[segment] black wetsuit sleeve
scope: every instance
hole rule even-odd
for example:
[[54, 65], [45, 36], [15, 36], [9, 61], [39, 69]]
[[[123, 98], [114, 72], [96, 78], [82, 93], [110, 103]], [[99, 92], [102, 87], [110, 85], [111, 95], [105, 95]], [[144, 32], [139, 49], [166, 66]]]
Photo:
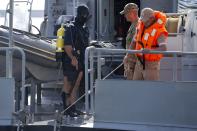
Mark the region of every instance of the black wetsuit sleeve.
[[74, 33], [72, 28], [71, 27], [67, 27], [65, 31], [64, 40], [64, 45], [73, 45], [74, 39]]

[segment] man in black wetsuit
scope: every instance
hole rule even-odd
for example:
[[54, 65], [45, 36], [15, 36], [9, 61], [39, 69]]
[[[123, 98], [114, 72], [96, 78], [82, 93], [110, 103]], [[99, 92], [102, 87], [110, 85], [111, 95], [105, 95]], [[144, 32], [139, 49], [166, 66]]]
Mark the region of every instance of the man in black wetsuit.
[[[84, 69], [85, 50], [88, 45], [89, 41], [89, 32], [87, 27], [85, 27], [85, 24], [88, 20], [90, 18], [89, 11], [88, 7], [85, 5], [79, 5], [77, 9], [77, 15], [73, 24], [66, 28], [65, 32], [64, 43], [64, 53], [62, 61], [63, 65], [64, 83], [64, 85], [62, 95], [63, 102], [64, 108], [65, 109], [76, 101], [77, 97], [77, 92], [79, 88], [81, 83], [83, 83]], [[81, 112], [77, 110], [76, 109], [75, 105], [74, 105], [64, 113], [73, 117], [80, 115]]]

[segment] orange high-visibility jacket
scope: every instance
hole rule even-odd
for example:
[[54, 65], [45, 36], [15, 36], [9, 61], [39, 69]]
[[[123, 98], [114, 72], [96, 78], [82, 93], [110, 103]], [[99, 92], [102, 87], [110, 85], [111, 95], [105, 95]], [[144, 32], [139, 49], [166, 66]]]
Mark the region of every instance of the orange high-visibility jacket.
[[[137, 27], [136, 44], [136, 50], [141, 50], [143, 48], [149, 49], [150, 50], [158, 47], [158, 45], [157, 40], [160, 35], [163, 34], [166, 36], [168, 36], [168, 33], [165, 27], [166, 21], [166, 16], [165, 14], [158, 11], [155, 11], [154, 15], [155, 13], [156, 22], [152, 25], [146, 29], [144, 29], [144, 26], [143, 22], [141, 21], [140, 20]], [[160, 54], [145, 54], [145, 60], [150, 61], [159, 61], [162, 57], [164, 55]], [[142, 55], [138, 54], [137, 55], [138, 57], [142, 57]], [[144, 34], [143, 31], [143, 29], [144, 30]], [[143, 47], [142, 45], [143, 43]]]

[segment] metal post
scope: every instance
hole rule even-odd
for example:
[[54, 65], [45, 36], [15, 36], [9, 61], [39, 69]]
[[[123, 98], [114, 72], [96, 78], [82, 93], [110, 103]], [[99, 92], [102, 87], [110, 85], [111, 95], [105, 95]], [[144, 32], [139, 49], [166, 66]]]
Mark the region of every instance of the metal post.
[[173, 56], [174, 60], [173, 69], [173, 81], [177, 81], [177, 54], [174, 53]]
[[20, 120], [17, 125], [17, 131], [20, 131], [20, 125], [21, 127], [20, 123], [21, 125]]
[[85, 110], [88, 114], [89, 110], [89, 68], [88, 70], [89, 66], [89, 53], [92, 52], [95, 47], [91, 46], [92, 47], [87, 47], [85, 53]]
[[57, 121], [55, 119], [54, 124], [54, 126], [53, 131], [57, 131]]
[[[9, 47], [12, 47], [13, 45], [13, 12], [14, 8], [13, 4], [13, 0], [10, 0], [9, 13]], [[12, 50], [8, 50], [6, 53], [6, 66], [7, 64], [6, 69], [6, 77], [12, 78]]]
[[41, 88], [41, 83], [38, 83], [37, 86], [37, 105], [41, 105], [41, 92], [42, 86]]
[[15, 112], [19, 111], [20, 109], [20, 102], [21, 94], [20, 87], [19, 83], [16, 82], [15, 85], [16, 86], [15, 89]]
[[93, 87], [94, 79], [93, 81], [94, 77], [94, 67], [93, 69], [94, 63], [93, 53], [91, 50], [90, 55], [90, 93], [91, 91], [90, 96], [91, 108], [90, 106], [91, 110], [91, 113], [94, 113], [94, 91]]
[[9, 13], [9, 47], [10, 47], [14, 46], [12, 45], [13, 43], [12, 44], [13, 38], [13, 20], [14, 6], [14, 0], [10, 0], [10, 4]]
[[20, 48], [17, 49], [21, 52], [22, 58], [22, 76], [21, 87], [22, 97], [22, 101], [21, 99], [22, 103], [21, 108], [24, 109], [25, 107], [25, 100], [26, 96], [25, 89], [25, 67], [26, 67], [25, 63], [26, 57], [24, 51]]
[[100, 7], [100, 2], [99, 1], [101, 0], [97, 0], [97, 40], [100, 41], [100, 13], [99, 15]]
[[97, 79], [100, 80], [101, 80], [101, 53], [98, 49], [97, 62]]
[[88, 65], [89, 55], [90, 47], [87, 47], [85, 53], [85, 110], [87, 114], [89, 111], [89, 106], [88, 91], [88, 85], [89, 87], [88, 78]]
[[28, 104], [28, 97], [29, 93], [28, 95], [29, 89], [31, 87], [26, 86], [25, 88], [25, 92], [24, 105], [27, 106], [28, 106], [29, 102]]
[[32, 22], [31, 16], [32, 18], [31, 14], [32, 16], [32, 6], [33, 0], [31, 2], [27, 2], [29, 5], [30, 3], [29, 16], [28, 29], [29, 32], [31, 32], [31, 27], [32, 25], [31, 20]]
[[35, 80], [33, 79], [31, 79], [31, 86], [30, 90], [31, 96], [30, 109], [30, 114], [32, 115], [32, 119], [31, 122], [35, 121], [34, 120], [35, 106], [35, 91], [36, 87]]
[[182, 52], [184, 52], [184, 34], [182, 34], [181, 39], [182, 48]]

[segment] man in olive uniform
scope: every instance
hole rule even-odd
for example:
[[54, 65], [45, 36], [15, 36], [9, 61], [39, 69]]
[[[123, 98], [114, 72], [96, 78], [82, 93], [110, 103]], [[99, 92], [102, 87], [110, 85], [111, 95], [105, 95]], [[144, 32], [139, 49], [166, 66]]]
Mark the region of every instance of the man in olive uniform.
[[[84, 76], [84, 64], [85, 50], [88, 45], [89, 41], [89, 32], [85, 24], [88, 20], [90, 18], [89, 11], [88, 7], [85, 5], [79, 5], [77, 9], [77, 15], [75, 19], [74, 24], [66, 28], [64, 40], [64, 53], [62, 61], [63, 65], [64, 85], [63, 90], [62, 97], [64, 108], [65, 109], [76, 101], [77, 97], [77, 93]], [[72, 117], [78, 116], [81, 112], [77, 110], [76, 111], [75, 105], [65, 112]]]
[[[126, 49], [135, 49], [135, 46], [134, 48], [132, 44], [133, 38], [134, 36], [136, 31], [136, 27], [138, 22], [139, 17], [138, 16], [138, 10], [139, 10], [137, 5], [133, 3], [128, 3], [124, 8], [124, 10], [119, 13], [122, 15], [124, 14], [124, 16], [128, 22], [131, 22], [131, 25], [128, 31], [126, 39]], [[126, 55], [123, 62], [124, 62], [124, 75], [128, 80], [132, 80], [133, 78], [133, 74], [136, 61], [136, 56], [133, 54], [126, 54]]]

